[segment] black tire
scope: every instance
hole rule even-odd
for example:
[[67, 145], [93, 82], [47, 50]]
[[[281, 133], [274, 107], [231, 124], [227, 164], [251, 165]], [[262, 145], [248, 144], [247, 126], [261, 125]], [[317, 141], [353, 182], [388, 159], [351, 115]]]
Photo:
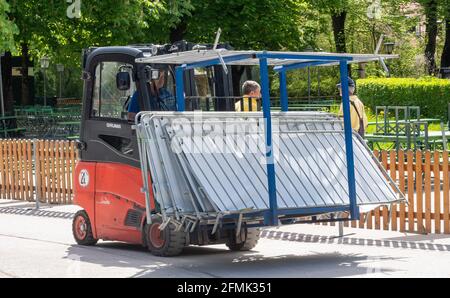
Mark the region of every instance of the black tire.
[[[152, 217], [152, 225], [146, 225], [144, 230], [146, 243], [148, 249], [153, 255], [157, 256], [166, 257], [170, 257], [180, 255], [186, 245], [186, 234], [183, 229], [176, 231], [176, 227], [173, 223], [169, 223], [163, 231], [159, 230], [159, 226], [162, 224], [162, 220], [160, 216]], [[154, 238], [156, 233], [159, 233], [159, 237]]]
[[[91, 223], [87, 214], [85, 210], [79, 210], [75, 215], [73, 219], [72, 228], [73, 235], [76, 242], [80, 245], [86, 246], [90, 246], [95, 245], [98, 241], [98, 239], [95, 239], [92, 232], [92, 228]], [[82, 230], [80, 230], [80, 225], [83, 224]], [[84, 223], [80, 223], [81, 220]]]
[[243, 236], [244, 241], [243, 241], [237, 244], [235, 231], [233, 229], [233, 233], [230, 236], [226, 244], [227, 247], [232, 251], [248, 251], [253, 249], [257, 244], [260, 238], [260, 229], [258, 228], [243, 228], [241, 233], [241, 237]]

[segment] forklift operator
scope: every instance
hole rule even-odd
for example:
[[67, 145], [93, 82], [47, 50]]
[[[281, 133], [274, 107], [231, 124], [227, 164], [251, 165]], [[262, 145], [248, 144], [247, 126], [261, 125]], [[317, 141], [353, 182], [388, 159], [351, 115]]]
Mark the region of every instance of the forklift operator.
[[[151, 102], [150, 106], [154, 106], [158, 108], [155, 110], [170, 111], [176, 111], [176, 102], [174, 96], [169, 92], [165, 86], [165, 77], [166, 73], [162, 70], [160, 73], [159, 79], [155, 80], [149, 80], [147, 86], [151, 92], [149, 93]], [[141, 111], [138, 100], [139, 93], [140, 92], [136, 91], [131, 98], [130, 103], [128, 107], [128, 120], [133, 122], [137, 113]]]

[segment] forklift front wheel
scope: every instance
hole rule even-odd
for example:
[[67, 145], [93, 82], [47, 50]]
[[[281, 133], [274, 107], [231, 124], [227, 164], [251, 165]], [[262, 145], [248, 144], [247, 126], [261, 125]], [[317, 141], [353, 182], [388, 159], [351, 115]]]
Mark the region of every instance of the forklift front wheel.
[[239, 242], [234, 232], [231, 234], [226, 243], [226, 246], [232, 251], [247, 251], [251, 250], [257, 245], [258, 241], [260, 238], [260, 229], [258, 228], [243, 228], [241, 231], [240, 240]]
[[176, 226], [170, 222], [163, 231], [159, 229], [162, 223], [162, 219], [156, 216], [152, 218], [152, 225], [146, 225], [145, 229], [146, 243], [149, 250], [153, 255], [158, 256], [167, 257], [179, 255], [182, 251], [185, 246], [186, 242], [186, 233], [182, 230], [176, 232]]
[[98, 240], [93, 237], [92, 228], [89, 218], [85, 210], [79, 210], [75, 215], [73, 221], [72, 229], [73, 231], [73, 235], [76, 241], [79, 245], [90, 246], [96, 244]]

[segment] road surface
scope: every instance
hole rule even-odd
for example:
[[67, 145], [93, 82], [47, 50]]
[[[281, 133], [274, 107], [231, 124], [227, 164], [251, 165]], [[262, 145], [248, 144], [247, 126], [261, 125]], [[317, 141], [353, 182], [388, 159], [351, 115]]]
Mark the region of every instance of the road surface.
[[219, 245], [204, 247], [188, 247], [181, 256], [173, 258], [163, 258], [152, 256], [142, 247], [114, 242], [101, 242], [93, 247], [78, 246], [74, 241], [71, 234], [71, 217], [76, 210], [76, 206], [45, 206], [39, 211], [33, 211], [33, 204], [0, 200], [0, 277], [191, 277], [332, 277], [450, 277], [450, 235], [419, 235], [382, 231], [372, 231], [346, 228], [344, 238], [337, 237], [338, 228], [313, 225], [297, 225], [272, 228], [263, 231], [263, 237], [253, 252], [229, 252], [224, 245]]

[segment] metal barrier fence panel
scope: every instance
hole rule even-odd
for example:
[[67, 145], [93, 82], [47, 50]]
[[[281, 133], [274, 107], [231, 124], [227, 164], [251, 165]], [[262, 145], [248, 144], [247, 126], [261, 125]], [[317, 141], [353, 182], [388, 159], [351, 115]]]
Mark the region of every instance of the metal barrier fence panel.
[[[235, 213], [250, 210], [257, 212], [270, 208], [266, 182], [267, 178], [264, 159], [265, 155], [262, 113], [256, 113], [244, 116], [240, 113], [203, 113], [201, 117], [194, 113], [184, 113], [182, 120], [177, 113], [161, 112], [143, 113], [137, 126], [138, 136], [141, 148], [143, 175], [144, 180], [148, 167], [153, 174], [152, 177], [156, 191], [155, 198], [161, 206], [163, 215], [175, 216], [197, 212], [199, 217], [204, 213], [211, 214], [215, 212]], [[345, 149], [342, 123], [334, 115], [314, 112], [293, 112], [288, 115], [281, 113], [273, 113], [274, 125], [273, 141], [274, 161], [277, 172], [276, 178], [278, 205], [278, 210], [288, 210], [301, 213], [297, 210], [302, 208], [313, 215], [313, 208], [327, 208], [346, 205], [349, 194], [346, 188], [349, 180], [346, 172]], [[392, 188], [388, 180], [388, 175], [364, 145], [363, 141], [355, 135], [354, 140], [356, 171], [356, 181], [359, 191], [357, 198], [357, 205], [378, 205], [389, 204], [403, 200]], [[208, 202], [213, 208], [203, 208], [204, 202]]]

